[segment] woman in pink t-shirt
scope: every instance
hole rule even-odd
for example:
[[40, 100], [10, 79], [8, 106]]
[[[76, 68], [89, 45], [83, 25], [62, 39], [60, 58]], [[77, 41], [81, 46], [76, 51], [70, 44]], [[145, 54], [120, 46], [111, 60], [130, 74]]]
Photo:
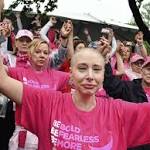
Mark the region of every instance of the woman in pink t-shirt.
[[132, 42], [126, 41], [122, 42], [118, 41], [118, 44], [115, 57], [111, 59], [111, 64], [113, 69], [113, 73], [118, 76], [123, 80], [128, 80], [128, 78], [125, 73], [127, 69], [128, 70], [130, 67], [130, 60], [132, 56]]
[[141, 78], [141, 67], [145, 60], [144, 61], [144, 57], [141, 57], [143, 56], [136, 54], [138, 53], [132, 53], [131, 59], [130, 57], [128, 64], [128, 67], [124, 65], [123, 59], [121, 55], [121, 53], [118, 53], [121, 51], [116, 51], [116, 58], [117, 70], [115, 70], [114, 74], [121, 77], [122, 80], [131, 80], [139, 78]]
[[[24, 84], [37, 88], [47, 89], [56, 91], [60, 91], [64, 92], [66, 87], [67, 87], [69, 78], [69, 74], [54, 70], [49, 68], [49, 62], [51, 58], [50, 55], [49, 44], [48, 46], [47, 42], [40, 39], [34, 39], [30, 44], [28, 47], [28, 59], [29, 61], [27, 66], [26, 67], [8, 68], [8, 72], [9, 76], [13, 77], [13, 78], [23, 82]], [[24, 128], [20, 126], [21, 124], [21, 107], [17, 105], [16, 108], [16, 128], [14, 133], [11, 139], [10, 138], [9, 149], [12, 150], [16, 148], [16, 147], [21, 148], [28, 150], [28, 149], [33, 150], [38, 149], [38, 138], [30, 132], [26, 132]]]
[[[130, 59], [132, 55], [132, 45], [131, 44], [133, 43], [129, 42], [125, 42], [123, 43], [119, 41], [118, 43], [117, 52], [116, 50], [117, 55], [119, 54], [121, 56], [124, 66], [125, 69], [128, 69], [130, 65], [129, 66], [130, 62]], [[118, 66], [117, 62], [118, 63], [117, 61], [119, 60], [116, 60], [116, 64], [114, 59], [111, 63], [114, 70], [118, 70], [118, 67], [117, 69], [115, 68], [117, 64], [117, 68]], [[118, 59], [117, 57], [115, 58]]]
[[34, 88], [30, 86], [26, 85], [21, 82], [8, 77], [3, 66], [1, 59], [0, 60], [0, 91], [22, 106], [21, 119], [21, 124], [26, 128], [37, 135], [39, 139], [39, 150], [48, 150], [52, 149], [63, 150], [93, 150], [97, 149], [102, 150], [125, 150], [129, 147], [134, 147], [143, 144], [150, 143], [150, 104], [148, 103], [137, 104], [113, 99], [105, 96], [99, 97], [95, 97], [95, 94], [98, 89], [103, 86], [104, 74], [104, 60], [101, 54], [93, 48], [85, 48], [81, 51], [77, 51], [74, 55], [71, 61], [71, 77], [75, 87], [75, 92], [71, 94], [67, 93], [63, 94], [60, 92], [52, 91], [39, 88]]
[[[1, 51], [0, 51], [5, 59], [4, 58], [4, 63], [5, 65], [13, 67], [18, 66], [22, 67], [26, 66], [28, 58], [27, 53], [29, 43], [32, 41], [33, 37], [31, 32], [27, 30], [20, 30], [14, 38], [13, 42], [13, 46], [10, 47], [13, 48], [14, 48], [14, 52], [8, 48], [11, 48], [5, 45], [9, 45], [13, 41], [9, 39], [11, 38], [6, 39], [5, 43], [2, 44], [4, 49]], [[14, 131], [15, 125], [15, 116], [14, 118], [15, 110], [15, 105], [7, 97], [3, 96], [5, 99], [6, 104], [7, 104], [5, 108], [6, 110], [5, 116], [4, 118], [0, 118], [0, 139], [4, 140], [3, 141], [2, 143], [4, 143], [3, 145], [0, 144], [1, 149], [7, 149], [8, 149], [8, 146], [9, 140], [12, 135]], [[4, 144], [7, 146], [4, 148], [3, 147]], [[2, 104], [1, 101], [0, 103]], [[15, 49], [14, 47], [15, 45]], [[5, 104], [4, 102], [3, 104]]]
[[134, 53], [130, 60], [130, 68], [125, 70], [125, 73], [126, 75], [130, 81], [134, 79], [142, 78], [141, 73], [142, 66], [144, 62], [145, 61], [143, 57], [138, 54], [135, 53], [135, 55]]

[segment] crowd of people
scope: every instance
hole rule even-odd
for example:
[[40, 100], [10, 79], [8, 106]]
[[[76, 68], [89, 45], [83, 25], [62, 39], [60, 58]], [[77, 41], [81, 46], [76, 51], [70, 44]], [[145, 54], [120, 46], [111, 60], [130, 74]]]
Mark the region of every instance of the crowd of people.
[[109, 28], [102, 28], [99, 34], [99, 39], [93, 42], [87, 27], [83, 32], [88, 37], [86, 41], [74, 34], [74, 26], [71, 19], [66, 19], [60, 29], [56, 29], [57, 17], [51, 16], [45, 25], [41, 27], [41, 22], [38, 16], [31, 23], [33, 28], [31, 30], [23, 28], [18, 12], [16, 15], [17, 20], [18, 30], [15, 35], [14, 28], [11, 20], [7, 18], [3, 18], [3, 20], [0, 24], [0, 115], [0, 149], [4, 150], [95, 150], [149, 150], [150, 148], [150, 88], [150, 58], [148, 55], [148, 51], [144, 44], [144, 35], [142, 31], [137, 31], [134, 36], [134, 41], [116, 39], [113, 29]]

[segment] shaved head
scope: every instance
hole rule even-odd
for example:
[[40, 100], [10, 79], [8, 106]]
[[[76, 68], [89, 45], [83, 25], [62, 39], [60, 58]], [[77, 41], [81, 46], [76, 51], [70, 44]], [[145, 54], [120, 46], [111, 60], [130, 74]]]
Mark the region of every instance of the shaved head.
[[[96, 55], [98, 60], [101, 60], [103, 66], [104, 64], [104, 57], [100, 54], [101, 53], [96, 50], [97, 49], [90, 48], [81, 48], [83, 49], [79, 51], [75, 51], [75, 53], [72, 58], [71, 61], [71, 68], [75, 65], [79, 57], [83, 55], [89, 53], [87, 54], [92, 54], [92, 53]], [[90, 61], [90, 58], [89, 59]]]

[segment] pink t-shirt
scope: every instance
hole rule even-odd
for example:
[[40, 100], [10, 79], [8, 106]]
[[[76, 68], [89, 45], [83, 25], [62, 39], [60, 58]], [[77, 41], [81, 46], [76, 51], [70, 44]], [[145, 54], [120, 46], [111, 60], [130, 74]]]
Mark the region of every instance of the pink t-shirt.
[[[38, 71], [33, 70], [30, 66], [28, 66], [23, 68], [21, 67], [13, 68], [9, 68], [8, 72], [9, 76], [11, 76], [13, 78], [23, 82], [26, 86], [27, 85], [37, 88], [49, 89], [51, 90], [60, 91], [64, 92], [65, 89], [68, 84], [69, 78], [69, 74], [63, 72], [50, 69], [45, 70], [40, 72]], [[16, 124], [20, 124], [21, 114], [21, 106], [16, 105], [16, 113], [15, 119], [16, 117]]]
[[72, 100], [72, 96], [70, 94], [45, 90], [42, 89], [38, 90], [24, 85], [22, 108], [22, 125], [30, 131], [34, 133], [38, 136], [39, 140], [39, 150], [51, 150], [55, 146], [57, 150], [121, 150], [125, 150], [129, 147], [147, 143], [150, 142], [150, 103], [144, 103], [140, 104], [130, 103], [118, 100], [112, 100], [105, 97], [96, 97], [97, 104], [95, 108], [89, 112], [81, 111], [77, 109]]
[[68, 84], [69, 76], [69, 75], [70, 74], [59, 71], [58, 71], [51, 69], [46, 69], [43, 71], [36, 71], [29, 65], [25, 67], [23, 67], [9, 68], [8, 71], [9, 76], [11, 76], [13, 78], [23, 82], [24, 84], [29, 85], [33, 87], [40, 88], [46, 88], [48, 89], [62, 91], [62, 93], [64, 89], [63, 89], [66, 84]]

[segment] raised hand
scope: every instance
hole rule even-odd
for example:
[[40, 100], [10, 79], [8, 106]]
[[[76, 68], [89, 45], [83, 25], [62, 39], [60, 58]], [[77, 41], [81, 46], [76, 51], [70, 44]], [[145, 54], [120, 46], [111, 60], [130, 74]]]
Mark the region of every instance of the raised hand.
[[124, 49], [124, 45], [121, 41], [117, 41], [117, 46], [116, 53], [117, 53], [121, 54]]
[[103, 37], [102, 36], [98, 42], [98, 46], [97, 49], [105, 58], [107, 54], [111, 51], [111, 47], [108, 40], [105, 38]]
[[68, 20], [64, 22], [60, 32], [61, 33], [61, 37], [64, 38], [68, 38], [69, 35], [74, 33], [72, 33], [73, 29], [73, 25], [71, 21], [72, 20]]

